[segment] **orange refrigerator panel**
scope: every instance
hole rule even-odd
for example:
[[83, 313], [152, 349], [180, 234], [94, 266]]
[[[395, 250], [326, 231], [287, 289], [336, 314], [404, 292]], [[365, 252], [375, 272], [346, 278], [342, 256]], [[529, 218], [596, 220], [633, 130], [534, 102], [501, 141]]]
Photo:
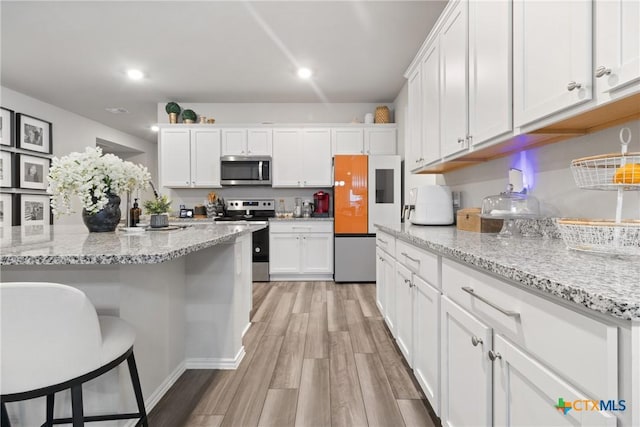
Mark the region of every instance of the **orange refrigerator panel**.
[[368, 157], [364, 155], [336, 155], [334, 159], [334, 202], [335, 234], [366, 234], [368, 230]]

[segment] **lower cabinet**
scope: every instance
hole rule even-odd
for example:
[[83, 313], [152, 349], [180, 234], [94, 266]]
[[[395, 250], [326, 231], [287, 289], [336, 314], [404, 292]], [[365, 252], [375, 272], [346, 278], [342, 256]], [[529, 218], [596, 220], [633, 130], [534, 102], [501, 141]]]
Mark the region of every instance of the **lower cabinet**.
[[443, 426], [492, 426], [492, 366], [486, 352], [492, 348], [492, 329], [480, 321], [446, 297], [442, 296], [442, 311], [441, 372], [442, 376], [441, 403], [441, 422]]
[[397, 344], [410, 366], [412, 366], [412, 358], [413, 354], [412, 347], [413, 323], [413, 295], [412, 291], [413, 287], [411, 271], [399, 262], [396, 262], [395, 298], [396, 312], [395, 337]]
[[270, 252], [269, 267], [270, 279], [279, 281], [294, 280], [331, 280], [333, 276], [333, 223], [329, 221], [313, 221], [295, 220], [297, 221], [275, 222], [270, 224], [270, 233], [269, 242]]

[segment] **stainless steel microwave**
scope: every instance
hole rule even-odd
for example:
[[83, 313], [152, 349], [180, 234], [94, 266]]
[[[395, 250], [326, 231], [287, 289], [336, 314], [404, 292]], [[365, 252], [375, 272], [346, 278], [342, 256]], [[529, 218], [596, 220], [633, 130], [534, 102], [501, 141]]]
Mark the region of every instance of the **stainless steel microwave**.
[[271, 157], [265, 156], [221, 156], [221, 184], [229, 186], [244, 185], [271, 185]]

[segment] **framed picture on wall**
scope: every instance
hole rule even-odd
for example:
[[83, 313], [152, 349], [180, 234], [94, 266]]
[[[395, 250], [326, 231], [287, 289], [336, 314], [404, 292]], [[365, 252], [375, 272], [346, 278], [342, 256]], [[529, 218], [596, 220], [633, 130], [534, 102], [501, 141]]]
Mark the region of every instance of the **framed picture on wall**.
[[51, 213], [49, 196], [45, 195], [25, 194], [17, 194], [17, 199], [19, 222], [20, 223], [15, 225], [43, 225], [52, 224], [52, 220], [53, 218]]
[[13, 212], [14, 214], [13, 205], [13, 194], [2, 193], [0, 196], [0, 227], [5, 228], [10, 227], [14, 224]]
[[13, 174], [12, 169], [13, 164], [12, 153], [5, 151], [0, 151], [0, 187], [12, 187], [12, 182]]
[[51, 123], [24, 114], [18, 113], [16, 116], [17, 136], [16, 141], [16, 146], [23, 149], [48, 154], [52, 154], [52, 127]]
[[14, 131], [13, 127], [14, 111], [1, 107], [0, 108], [0, 145], [7, 146], [14, 146], [13, 137]]
[[18, 183], [20, 188], [46, 190], [48, 185], [48, 180], [47, 178], [49, 173], [50, 159], [40, 157], [21, 154], [16, 154], [17, 158]]

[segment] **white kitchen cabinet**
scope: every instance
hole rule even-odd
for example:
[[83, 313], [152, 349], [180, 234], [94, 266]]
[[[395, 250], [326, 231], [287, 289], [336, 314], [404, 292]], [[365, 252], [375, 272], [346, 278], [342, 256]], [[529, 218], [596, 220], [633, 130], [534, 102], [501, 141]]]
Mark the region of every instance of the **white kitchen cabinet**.
[[380, 256], [376, 265], [378, 269], [376, 277], [381, 281], [376, 283], [377, 293], [377, 301], [381, 307], [379, 307], [389, 330], [394, 334], [395, 328], [396, 314], [395, 299], [396, 301], [395, 282], [395, 238], [385, 233], [378, 231], [376, 235], [376, 246], [377, 252]]
[[385, 288], [386, 284], [384, 280], [384, 274], [385, 272], [383, 252], [380, 248], [376, 247], [376, 305], [384, 319], [385, 314], [384, 309], [386, 304], [384, 298], [385, 292]]
[[239, 129], [232, 128], [230, 129], [222, 129], [222, 147], [221, 151], [223, 156], [231, 155], [244, 156], [272, 156], [272, 129], [261, 128], [251, 129]]
[[456, 0], [443, 24], [440, 34], [440, 58], [442, 70], [441, 109], [441, 153], [443, 157], [451, 156], [468, 149], [468, 120], [467, 111], [468, 89], [468, 71], [467, 54], [468, 36], [467, 13], [467, 2], [463, 0]]
[[334, 128], [331, 130], [332, 134], [332, 151], [333, 155], [348, 154], [364, 154], [364, 130], [361, 128]]
[[273, 129], [273, 176], [272, 187], [332, 187], [331, 129], [305, 129]]
[[479, 425], [488, 426], [492, 425], [492, 364], [487, 355], [488, 351], [492, 349], [492, 329], [460, 307], [445, 296], [441, 300], [442, 315], [441, 346], [441, 422], [443, 426], [474, 426]]
[[514, 123], [516, 127], [527, 125], [537, 120], [588, 101], [592, 99], [593, 76], [592, 65], [592, 2], [587, 0], [579, 1], [533, 1], [515, 0], [513, 6], [514, 68]]
[[414, 274], [412, 278], [413, 286], [413, 370], [417, 380], [436, 414], [440, 415], [440, 299], [441, 295], [440, 291], [418, 276]]
[[397, 132], [396, 128], [380, 127], [376, 127], [372, 128], [364, 128], [364, 154], [371, 155], [396, 155], [396, 146]]
[[412, 366], [412, 360], [413, 314], [412, 309], [413, 305], [412, 286], [412, 272], [399, 262], [396, 262], [395, 269], [396, 278], [394, 282], [395, 300], [396, 315], [395, 330], [394, 334], [397, 344], [410, 366]]
[[331, 280], [333, 273], [333, 221], [314, 221], [296, 220], [294, 221], [272, 222], [269, 228], [269, 245], [270, 249], [269, 270], [271, 280]]
[[506, 134], [512, 131], [512, 1], [468, 1], [469, 25], [469, 57], [468, 61], [469, 73], [469, 85], [468, 104], [469, 114], [468, 133], [470, 142], [474, 146]]
[[422, 166], [424, 164], [422, 134], [422, 101], [423, 97], [422, 92], [421, 67], [417, 66], [407, 77], [408, 93], [408, 110], [407, 115], [408, 121], [406, 143], [405, 163], [408, 169], [412, 170]]
[[595, 59], [593, 64], [596, 88], [599, 103], [614, 98], [621, 92], [626, 92], [630, 89], [637, 91], [640, 81], [640, 3], [636, 0], [595, 0]]
[[167, 128], [160, 131], [159, 160], [159, 173], [161, 186], [173, 188], [195, 188], [200, 187], [211, 188], [220, 187], [220, 130], [199, 128], [193, 129], [186, 128], [174, 129]]
[[551, 403], [557, 403], [560, 397], [566, 402], [578, 400], [601, 400], [597, 397], [585, 395], [542, 365], [525, 352], [521, 350], [501, 335], [496, 335], [493, 344], [493, 391], [494, 425], [507, 426], [533, 425], [538, 426], [593, 426], [612, 427], [616, 425], [616, 417], [610, 413], [590, 410], [577, 411], [573, 409], [564, 414]]
[[440, 106], [441, 98], [440, 94], [441, 88], [440, 52], [438, 43], [433, 43], [426, 51], [421, 63], [421, 79], [422, 97], [420, 106], [422, 125], [422, 138], [421, 157], [418, 166], [434, 162], [440, 158]]

